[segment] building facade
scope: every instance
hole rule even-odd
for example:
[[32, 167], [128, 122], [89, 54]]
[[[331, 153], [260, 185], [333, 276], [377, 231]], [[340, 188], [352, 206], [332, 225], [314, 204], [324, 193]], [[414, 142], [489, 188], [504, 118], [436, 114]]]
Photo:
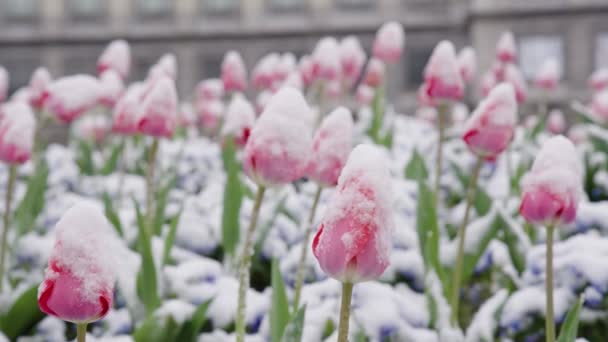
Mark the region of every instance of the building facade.
[[133, 56], [132, 79], [143, 79], [150, 65], [166, 52], [174, 52], [179, 62], [178, 89], [187, 97], [196, 83], [203, 78], [219, 76], [220, 62], [225, 52], [230, 49], [240, 50], [249, 68], [263, 55], [272, 51], [291, 51], [298, 55], [310, 52], [320, 36], [357, 34], [369, 52], [375, 31], [386, 20], [398, 20], [404, 25], [406, 32], [406, 49], [401, 63], [392, 67], [389, 73], [390, 88], [401, 107], [410, 107], [417, 87], [421, 82], [423, 68], [435, 44], [443, 39], [450, 39], [458, 48], [471, 44], [478, 50], [480, 71], [487, 69], [493, 57], [495, 41], [503, 30], [513, 30], [518, 41], [521, 67], [529, 77], [545, 57], [552, 56], [560, 60], [565, 81], [553, 100], [566, 101], [573, 97], [584, 99], [586, 95], [586, 79], [593, 70], [601, 66], [608, 67], [608, 0], [277, 0], [0, 0], [0, 63], [10, 71], [12, 91], [26, 84], [32, 71], [39, 65], [47, 66], [54, 76], [94, 71], [97, 58], [109, 40], [122, 37], [131, 43]]

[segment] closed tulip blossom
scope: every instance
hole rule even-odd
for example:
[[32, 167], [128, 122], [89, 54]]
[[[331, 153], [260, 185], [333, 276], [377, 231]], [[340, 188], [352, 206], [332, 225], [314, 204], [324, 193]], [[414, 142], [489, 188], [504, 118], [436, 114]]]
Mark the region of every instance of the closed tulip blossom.
[[546, 60], [542, 63], [540, 68], [534, 79], [534, 84], [538, 87], [547, 91], [552, 91], [556, 88], [561, 77], [561, 73], [560, 66], [555, 59], [551, 58], [551, 59]]
[[80, 139], [90, 141], [98, 144], [102, 142], [106, 137], [110, 130], [111, 125], [109, 121], [106, 116], [102, 115], [92, 115], [90, 116], [86, 116], [79, 120], [73, 128], [76, 134]]
[[241, 94], [236, 94], [231, 101], [226, 111], [225, 120], [222, 129], [222, 136], [226, 137], [228, 136], [232, 137], [238, 146], [245, 146], [250, 134], [255, 121], [255, 110], [251, 103]]
[[313, 83], [314, 79], [314, 74], [312, 58], [310, 56], [306, 55], [301, 57], [298, 63], [298, 69], [299, 71], [305, 86], [307, 87], [311, 85]]
[[600, 91], [593, 95], [591, 106], [592, 114], [596, 117], [603, 121], [608, 121], [608, 89]]
[[201, 101], [197, 104], [196, 108], [198, 113], [199, 122], [206, 133], [212, 134], [216, 133], [219, 128], [224, 110], [224, 105], [222, 101], [218, 100], [210, 100], [206, 101]]
[[383, 24], [377, 32], [373, 45], [373, 56], [381, 60], [385, 63], [394, 63], [400, 60], [404, 48], [405, 40], [405, 34], [402, 25], [397, 22], [388, 22]]
[[324, 88], [324, 94], [325, 98], [332, 99], [336, 100], [335, 99], [339, 98], [342, 94], [342, 85], [340, 81], [338, 80], [333, 80], [335, 81], [327, 82]]
[[39, 110], [43, 108], [47, 88], [52, 82], [52, 78], [48, 70], [43, 67], [38, 67], [33, 73], [30, 79], [29, 86], [29, 102], [33, 109]]
[[566, 129], [566, 121], [562, 111], [558, 109], [553, 109], [549, 114], [547, 122], [547, 126], [550, 132], [554, 134], [563, 134]]
[[597, 70], [593, 72], [589, 79], [589, 86], [595, 91], [599, 91], [608, 87], [608, 68], [603, 68]]
[[508, 82], [514, 87], [515, 91], [516, 97], [518, 104], [521, 104], [525, 102], [527, 98], [527, 85], [524, 77], [521, 71], [518, 67], [513, 64], [509, 64], [505, 67], [504, 76], [504, 82]]
[[56, 118], [63, 123], [70, 123], [86, 112], [92, 109], [98, 104], [101, 94], [102, 89], [99, 81], [94, 77], [87, 75], [76, 75], [60, 78], [50, 84], [46, 91], [44, 105], [46, 109]]
[[457, 61], [453, 44], [448, 41], [441, 41], [435, 48], [424, 70], [424, 78], [426, 85], [426, 91], [431, 98], [439, 100], [460, 100], [464, 95], [464, 88]]
[[364, 84], [360, 84], [357, 88], [355, 97], [358, 104], [362, 106], [368, 106], [372, 103], [374, 96], [374, 89], [371, 87]]
[[298, 71], [292, 71], [285, 79], [281, 85], [281, 87], [291, 87], [299, 90], [303, 90], [304, 88], [304, 83], [300, 74]]
[[143, 134], [157, 138], [164, 137], [168, 138], [171, 137], [176, 126], [177, 116], [177, 96], [174, 81], [167, 77], [156, 82], [152, 89], [142, 100], [140, 107], [140, 114], [138, 122], [138, 130]]
[[132, 135], [138, 133], [139, 108], [144, 88], [143, 83], [134, 83], [129, 86], [124, 94], [115, 105], [113, 112], [113, 117], [112, 132], [125, 135]]
[[497, 80], [493, 72], [489, 71], [485, 73], [484, 73], [480, 81], [480, 86], [483, 97], [487, 97], [490, 91], [496, 86], [497, 82]]
[[247, 85], [247, 71], [243, 59], [239, 53], [235, 51], [228, 51], [224, 57], [221, 67], [221, 76], [223, 83], [225, 92], [235, 92], [244, 91]]
[[273, 85], [277, 84], [279, 85], [286, 80], [287, 77], [297, 68], [295, 56], [291, 53], [288, 52], [281, 55], [273, 70], [273, 82], [272, 80]]
[[118, 73], [123, 80], [127, 78], [129, 74], [131, 62], [131, 53], [129, 44], [123, 40], [114, 40], [109, 44], [100, 56], [97, 62], [97, 73], [100, 75], [108, 70], [113, 70]]
[[358, 38], [355, 36], [347, 36], [340, 41], [339, 50], [340, 48], [340, 59], [342, 68], [341, 72], [348, 85], [351, 86], [357, 81], [362, 71], [366, 58], [366, 54], [360, 43]]
[[82, 202], [68, 209], [55, 226], [56, 241], [50, 257], [44, 280], [38, 288], [38, 305], [43, 312], [61, 319], [78, 325], [78, 341], [84, 341], [86, 333], [86, 325], [99, 320], [106, 316], [113, 305], [114, 287], [115, 279], [114, 270], [115, 264], [110, 243], [113, 243], [112, 229], [101, 209], [92, 204]]
[[269, 89], [274, 81], [274, 73], [276, 66], [280, 61], [280, 55], [276, 53], [270, 53], [260, 59], [253, 69], [251, 77], [253, 86], [259, 89]]
[[460, 75], [462, 79], [465, 83], [470, 83], [475, 78], [477, 61], [476, 63], [476, 55], [475, 51], [472, 47], [468, 46], [460, 51], [457, 57], [458, 64]]
[[426, 84], [422, 83], [424, 84], [421, 84], [416, 93], [416, 99], [419, 107], [434, 107], [437, 105], [436, 104], [430, 96], [429, 96], [426, 88]]
[[512, 32], [508, 31], [502, 34], [497, 43], [496, 51], [497, 55], [497, 59], [504, 63], [512, 63], [516, 61], [517, 55], [515, 40]]
[[9, 83], [9, 75], [7, 71], [4, 67], [0, 66], [0, 103], [4, 102], [7, 98], [8, 97]]
[[224, 91], [223, 82], [219, 79], [206, 79], [198, 83], [196, 90], [196, 96], [197, 100], [213, 100], [220, 99], [224, 96]]
[[373, 88], [377, 88], [383, 85], [385, 79], [385, 75], [386, 71], [385, 64], [380, 60], [374, 57], [370, 59], [367, 66], [366, 73], [364, 78], [363, 83]]
[[100, 94], [99, 103], [103, 106], [109, 108], [113, 108], [124, 92], [125, 88], [123, 81], [120, 77], [118, 73], [112, 70], [107, 70], [101, 74], [99, 79], [100, 83]]
[[156, 65], [164, 72], [164, 74], [174, 80], [176, 80], [177, 76], [177, 60], [175, 55], [171, 53], [167, 53], [162, 56], [161, 57]]
[[493, 160], [502, 152], [504, 151], [512, 139], [517, 121], [517, 104], [513, 87], [507, 83], [501, 83], [490, 91], [489, 95], [482, 101], [467, 122], [464, 130], [463, 139], [471, 151], [481, 158]]
[[320, 39], [315, 48], [312, 55], [313, 71], [314, 77], [319, 80], [330, 81], [338, 79], [341, 74], [340, 49], [337, 40], [333, 37], [325, 37]]

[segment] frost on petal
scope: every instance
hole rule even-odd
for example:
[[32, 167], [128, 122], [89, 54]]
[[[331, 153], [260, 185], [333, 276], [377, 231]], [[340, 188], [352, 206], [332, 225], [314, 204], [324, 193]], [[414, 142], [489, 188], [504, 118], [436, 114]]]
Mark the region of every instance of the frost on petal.
[[457, 57], [459, 70], [462, 80], [466, 83], [470, 82], [474, 79], [476, 71], [477, 62], [476, 61], [476, 55], [475, 51], [472, 47], [468, 46], [460, 51]]
[[496, 47], [497, 58], [501, 61], [507, 63], [514, 62], [516, 58], [517, 51], [516, 50], [515, 39], [512, 32], [507, 31], [502, 34], [497, 43], [497, 49]]
[[45, 108], [49, 111], [62, 122], [68, 123], [74, 120], [87, 111], [96, 106], [101, 95], [101, 86], [99, 81], [94, 77], [87, 75], [75, 75], [61, 78], [53, 82], [48, 88], [46, 93]]
[[222, 62], [221, 69], [221, 75], [225, 91], [242, 91], [246, 88], [247, 76], [247, 71], [243, 60], [241, 56], [238, 52], [231, 50], [226, 53]]
[[237, 144], [241, 145], [245, 145], [255, 120], [255, 110], [251, 103], [240, 93], [234, 96], [229, 105], [226, 111], [225, 120], [222, 127], [222, 136], [233, 136], [236, 140]]
[[140, 110], [140, 114], [138, 122], [138, 130], [144, 134], [157, 137], [169, 137], [172, 135], [177, 123], [177, 96], [174, 81], [167, 77], [163, 77], [153, 85], [152, 89], [145, 96], [142, 100]]
[[537, 87], [547, 90], [552, 90], [556, 88], [561, 77], [561, 68], [557, 60], [553, 58], [549, 58], [543, 62], [535, 77], [534, 82]]
[[97, 64], [97, 73], [100, 75], [107, 70], [115, 70], [124, 80], [128, 77], [131, 61], [130, 46], [125, 40], [115, 40], [110, 42], [99, 58]]
[[35, 70], [31, 76], [28, 89], [29, 89], [29, 101], [31, 106], [37, 109], [42, 108], [45, 97], [45, 93], [47, 88], [52, 82], [52, 78], [48, 70], [44, 67], [40, 67]]
[[341, 71], [340, 51], [338, 41], [333, 37], [322, 37], [315, 47], [311, 56], [313, 65], [313, 73], [316, 78], [326, 80], [335, 80], [340, 77]]
[[386, 63], [390, 63], [398, 61], [402, 54], [405, 41], [405, 35], [403, 27], [400, 23], [392, 21], [383, 24], [376, 34], [373, 47], [373, 55]]
[[460, 73], [455, 53], [454, 47], [452, 43], [444, 40], [439, 43], [435, 48], [424, 70], [424, 78], [427, 86], [426, 88], [428, 95], [432, 98], [458, 100], [464, 96], [464, 85]]
[[21, 102], [10, 102], [3, 105], [1, 110], [3, 115], [0, 121], [0, 159], [5, 162], [13, 164], [21, 164], [30, 159], [32, 151], [34, 135], [36, 123], [32, 110], [28, 104]]

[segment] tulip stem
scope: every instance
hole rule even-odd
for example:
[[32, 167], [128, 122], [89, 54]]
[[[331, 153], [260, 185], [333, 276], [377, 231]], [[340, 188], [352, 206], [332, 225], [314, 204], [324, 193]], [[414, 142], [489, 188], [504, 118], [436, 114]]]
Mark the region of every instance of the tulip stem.
[[158, 153], [159, 140], [155, 137], [149, 150], [149, 158], [147, 170], [146, 175], [146, 227], [147, 227], [149, 236], [152, 236], [156, 233], [153, 231], [154, 209], [154, 203], [155, 189], [154, 174], [156, 161], [157, 151]]
[[120, 207], [122, 202], [124, 182], [125, 180], [125, 175], [127, 167], [127, 160], [125, 152], [127, 148], [127, 144], [128, 140], [125, 135], [121, 140], [122, 148], [118, 166], [119, 170], [119, 175], [117, 193], [117, 202]]
[[443, 144], [445, 133], [445, 116], [447, 115], [449, 106], [447, 103], [440, 103], [438, 106], [438, 145], [436, 158], [435, 165], [435, 182], [433, 198], [433, 203], [437, 213], [439, 212], [438, 207], [438, 202], [441, 182], [440, 181], [442, 169], [442, 164]]
[[470, 210], [475, 197], [477, 182], [483, 161], [483, 158], [479, 157], [475, 165], [467, 187], [465, 212], [462, 224], [458, 232], [458, 249], [456, 263], [453, 273], [451, 293], [451, 322], [453, 326], [457, 326], [458, 310], [459, 310], [460, 290], [461, 286], [464, 257], [464, 246], [466, 233], [466, 229], [469, 219]]
[[321, 185], [318, 185], [308, 219], [306, 223], [305, 232], [301, 253], [297, 271], [295, 287], [294, 304], [294, 313], [298, 308], [300, 299], [301, 291], [304, 279], [306, 262], [309, 246], [310, 235], [313, 229], [311, 227], [314, 222], [315, 215], [321, 193], [323, 189]]
[[546, 249], [546, 323], [545, 321], [546, 329], [546, 342], [555, 342], [554, 310], [553, 297], [553, 251], [554, 225], [550, 224], [547, 228]]
[[15, 183], [16, 177], [16, 165], [10, 165], [9, 170], [9, 176], [5, 196], [5, 208], [3, 220], [2, 240], [1, 243], [2, 248], [0, 250], [0, 294], [2, 293], [3, 287], [3, 279], [6, 259], [8, 236], [8, 232], [10, 224], [11, 214], [11, 203], [14, 190]]
[[[506, 164], [506, 168], [508, 180], [508, 195], [509, 197], [513, 192], [513, 172], [512, 165], [510, 148], [508, 146], [505, 151]], [[508, 201], [508, 196], [507, 198]]]
[[78, 323], [77, 326], [77, 342], [84, 342], [86, 341], [87, 323]]
[[238, 302], [235, 325], [237, 338], [237, 342], [244, 342], [245, 332], [246, 294], [249, 287], [250, 268], [252, 247], [254, 235], [261, 206], [265, 191], [265, 187], [260, 185], [258, 188], [251, 217], [250, 222], [245, 238], [241, 261], [239, 267], [239, 279]]
[[348, 342], [349, 319], [350, 313], [350, 309], [353, 287], [353, 283], [347, 282], [342, 283], [342, 295], [340, 311], [340, 316], [338, 332], [338, 342]]

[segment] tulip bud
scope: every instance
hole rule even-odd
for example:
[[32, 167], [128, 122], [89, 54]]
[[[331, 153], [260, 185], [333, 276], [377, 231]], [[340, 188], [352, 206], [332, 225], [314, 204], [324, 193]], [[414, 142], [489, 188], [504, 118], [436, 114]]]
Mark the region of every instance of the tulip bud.
[[30, 103], [31, 93], [30, 89], [26, 86], [27, 87], [22, 87], [16, 90], [10, 97], [9, 101], [12, 102], [22, 102], [28, 104]]
[[76, 134], [76, 136], [83, 140], [92, 141], [90, 142], [100, 143], [104, 140], [108, 133], [110, 128], [109, 122], [106, 116], [100, 115], [93, 115], [89, 116], [86, 116], [79, 120], [73, 128]]
[[296, 60], [295, 56], [291, 53], [284, 53], [279, 59], [277, 63], [276, 63], [274, 67], [272, 79], [274, 84], [281, 84], [287, 77], [290, 74], [296, 69]]
[[144, 86], [142, 83], [134, 83], [129, 86], [123, 96], [119, 100], [114, 108], [113, 115], [113, 120], [112, 131], [116, 133], [127, 135], [131, 135], [138, 132], [138, 113], [141, 100], [143, 94]]
[[356, 93], [356, 99], [357, 103], [361, 106], [369, 106], [372, 102], [375, 94], [375, 90], [371, 87], [364, 84], [360, 84], [357, 88]]
[[547, 122], [549, 131], [554, 134], [560, 134], [564, 132], [566, 128], [566, 122], [563, 114], [561, 110], [557, 109], [553, 109], [550, 113], [548, 117], [548, 121]]
[[517, 120], [517, 104], [513, 87], [509, 84], [505, 83], [501, 83], [493, 89], [488, 96], [481, 102], [465, 125], [463, 139], [471, 151], [480, 157], [493, 160], [506, 148], [511, 141]]
[[241, 55], [235, 51], [228, 51], [224, 57], [221, 67], [221, 77], [223, 82], [224, 90], [227, 92], [234, 92], [245, 91], [247, 84], [247, 71]]
[[177, 60], [175, 55], [171, 53], [167, 53], [160, 58], [157, 64], [157, 65], [164, 73], [167, 76], [174, 80], [176, 80], [177, 76]]
[[282, 84], [281, 87], [291, 87], [300, 90], [302, 90], [304, 86], [302, 78], [299, 72], [297, 71], [292, 71]]
[[315, 48], [312, 55], [313, 70], [313, 74], [315, 78], [329, 81], [338, 79], [340, 77], [341, 69], [339, 44], [336, 39], [332, 37], [325, 37], [320, 39]]
[[222, 115], [224, 111], [224, 105], [222, 101], [215, 99], [214, 100], [202, 101], [197, 102], [197, 110], [200, 123], [206, 133], [211, 134], [215, 134], [220, 126], [221, 120]]
[[304, 175], [311, 149], [311, 137], [312, 113], [301, 92], [292, 88], [284, 87], [272, 96], [254, 127], [244, 149], [243, 166], [245, 172], [257, 183], [265, 186], [283, 184], [297, 180]]
[[527, 97], [527, 85], [522, 73], [514, 64], [509, 64], [505, 67], [504, 76], [504, 82], [510, 83], [514, 87], [515, 91], [516, 97], [518, 104], [521, 104], [525, 102]]
[[428, 84], [424, 83], [422, 84], [421, 84], [416, 93], [416, 97], [418, 104], [418, 106], [423, 107], [434, 107], [437, 105], [429, 95], [427, 89], [427, 85]]
[[476, 55], [475, 51], [472, 47], [468, 46], [460, 51], [458, 55], [457, 59], [460, 75], [462, 79], [465, 83], [469, 83], [474, 79], [476, 71]]
[[142, 100], [140, 110], [141, 110], [138, 122], [138, 129], [140, 133], [155, 137], [170, 137], [173, 133], [176, 126], [177, 116], [177, 96], [174, 81], [168, 77], [164, 77], [155, 83], [148, 94], [146, 94]]
[[364, 81], [365, 84], [371, 87], [376, 88], [380, 86], [384, 83], [385, 75], [385, 64], [380, 60], [374, 57], [370, 59], [368, 64]]
[[323, 120], [313, 140], [312, 150], [312, 154], [308, 164], [307, 175], [314, 181], [325, 186], [335, 186], [341, 171], [352, 148], [353, 132], [354, 123], [350, 111], [344, 107], [338, 107]]
[[298, 69], [300, 73], [305, 86], [307, 87], [311, 85], [314, 79], [314, 73], [312, 60], [310, 56], [304, 55], [306, 56], [301, 57], [301, 58], [298, 65]]
[[9, 75], [7, 71], [4, 67], [0, 66], [0, 103], [5, 101], [7, 99], [9, 87]]
[[52, 78], [50, 74], [47, 69], [43, 67], [38, 67], [33, 73], [30, 79], [29, 86], [29, 102], [31, 106], [35, 109], [40, 110], [43, 106], [45, 98], [47, 87], [52, 83]]
[[591, 108], [593, 115], [600, 119], [604, 121], [608, 121], [608, 89], [600, 91], [593, 95], [591, 106]]
[[604, 68], [594, 71], [593, 73], [590, 77], [589, 82], [590, 87], [595, 91], [599, 91], [607, 87], [608, 87], [608, 68]]
[[99, 76], [108, 70], [113, 70], [118, 73], [123, 80], [127, 78], [129, 73], [131, 61], [131, 56], [129, 44], [123, 40], [113, 40], [106, 48], [100, 56], [97, 62], [97, 72]]
[[274, 71], [276, 67], [280, 60], [280, 56], [276, 53], [270, 53], [259, 60], [252, 72], [252, 82], [254, 86], [259, 89], [268, 89], [272, 84], [274, 80]]
[[516, 61], [517, 55], [515, 41], [514, 37], [512, 32], [506, 30], [501, 36], [497, 43], [497, 59], [505, 63], [512, 63]]
[[379, 149], [369, 145], [359, 145], [351, 152], [338, 180], [338, 185], [329, 203], [313, 242], [313, 252], [324, 272], [331, 277], [343, 282], [352, 283], [375, 279], [381, 276], [389, 263], [392, 230], [394, 229], [390, 175], [387, 161]]
[[0, 159], [5, 162], [11, 164], [22, 164], [31, 158], [36, 123], [31, 108], [25, 102], [9, 102], [0, 107], [1, 118], [0, 121]]
[[341, 40], [339, 48], [340, 52], [341, 72], [348, 84], [352, 86], [358, 79], [362, 71], [366, 58], [366, 54], [359, 41], [356, 36], [347, 36]]
[[112, 108], [117, 102], [120, 98], [124, 92], [125, 88], [124, 84], [118, 73], [112, 70], [107, 70], [101, 74], [100, 79], [100, 88], [101, 86], [99, 103], [104, 106]]
[[405, 42], [405, 34], [402, 25], [397, 22], [386, 22], [377, 32], [373, 46], [373, 55], [385, 63], [394, 63], [400, 60]]
[[202, 100], [212, 100], [221, 99], [224, 94], [224, 89], [223, 82], [219, 79], [207, 79], [202, 81], [197, 85], [196, 92], [196, 97], [197, 101]]
[[484, 97], [487, 97], [490, 91], [496, 86], [497, 82], [495, 75], [492, 71], [488, 71], [483, 75], [480, 82], [481, 92]]
[[538, 224], [555, 224], [559, 223], [566, 224], [573, 222], [576, 216], [577, 207], [582, 189], [582, 181], [581, 166], [574, 145], [566, 138], [560, 135], [551, 138], [544, 143], [534, 162], [530, 171], [524, 177], [522, 181], [522, 200], [520, 208], [520, 213], [528, 222]]
[[424, 77], [426, 85], [426, 89], [429, 96], [434, 99], [453, 100], [460, 100], [464, 95], [464, 86], [461, 79], [453, 45], [451, 42], [443, 40], [435, 48], [424, 70]]
[[58, 79], [49, 85], [46, 92], [44, 104], [46, 109], [62, 122], [69, 123], [76, 119], [97, 105], [101, 94], [101, 86], [99, 81], [95, 78], [88, 75], [75, 75], [65, 77]]
[[197, 120], [195, 112], [193, 107], [191, 103], [183, 103], [179, 106], [178, 115], [178, 125], [181, 127], [188, 127], [197, 125]]
[[577, 124], [573, 126], [568, 130], [568, 137], [574, 144], [578, 145], [583, 143], [587, 141], [588, 137], [587, 132], [587, 128], [582, 124]]
[[42, 311], [63, 320], [75, 323], [88, 323], [96, 321], [104, 317], [112, 307], [115, 277], [113, 251], [109, 243], [113, 242], [112, 229], [108, 221], [99, 208], [92, 204], [86, 203], [79, 203], [70, 208], [57, 223], [55, 227], [56, 240], [43, 281], [38, 290], [38, 304]]
[[561, 72], [560, 67], [556, 59], [550, 58], [552, 59], [545, 60], [541, 66], [535, 78], [534, 82], [536, 86], [543, 89], [547, 91], [551, 91], [556, 88], [561, 77]]
[[222, 127], [222, 136], [232, 136], [238, 146], [245, 146], [250, 134], [255, 121], [255, 110], [251, 104], [240, 92], [233, 97], [227, 109], [224, 123]]

